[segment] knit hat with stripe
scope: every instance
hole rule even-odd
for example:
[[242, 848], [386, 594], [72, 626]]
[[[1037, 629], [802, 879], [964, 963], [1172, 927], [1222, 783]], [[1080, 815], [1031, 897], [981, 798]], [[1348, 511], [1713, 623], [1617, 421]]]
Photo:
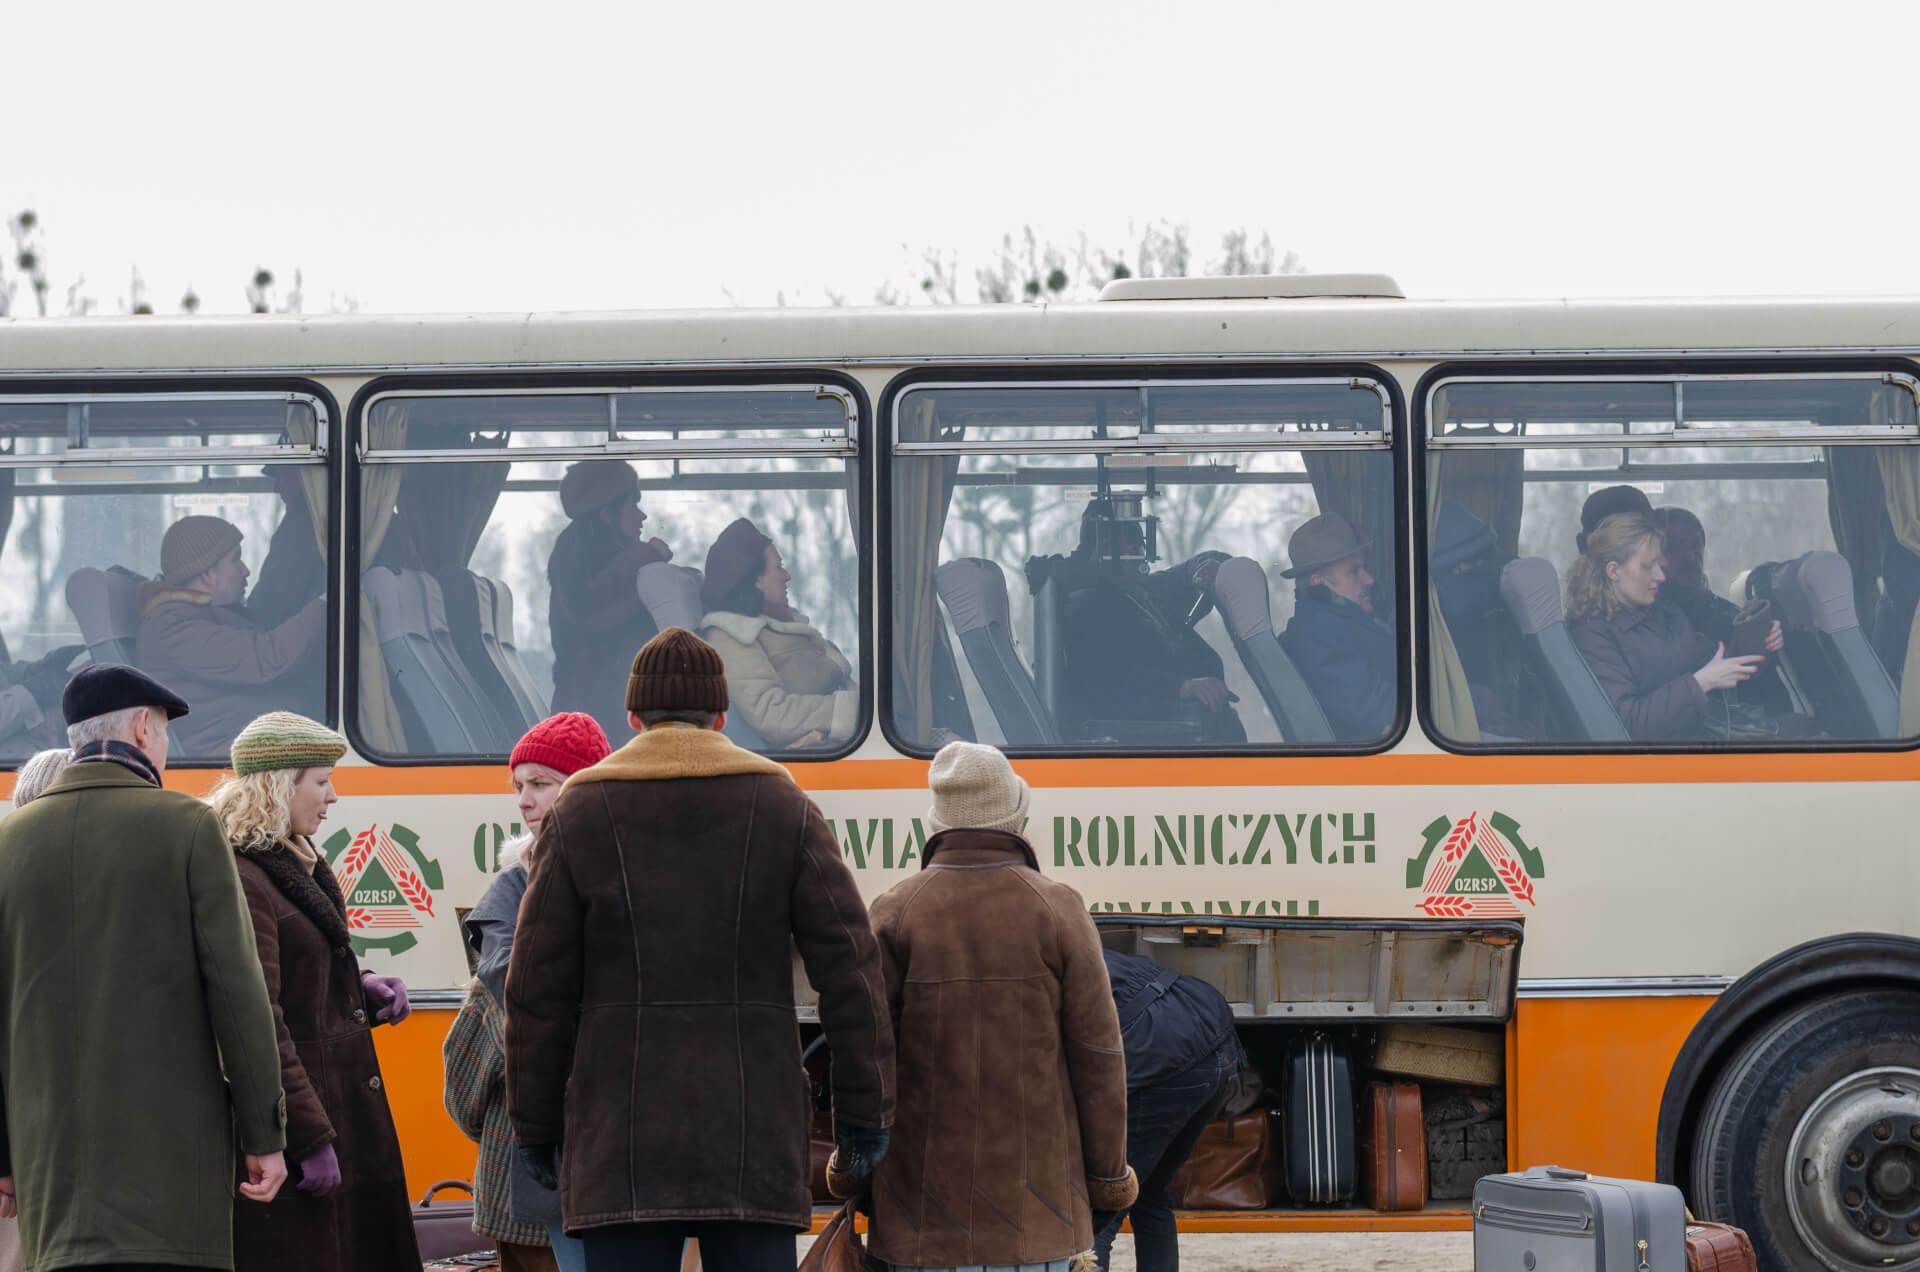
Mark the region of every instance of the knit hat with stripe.
[[271, 712], [256, 718], [245, 727], [235, 739], [231, 748], [232, 768], [237, 775], [277, 770], [332, 766], [346, 753], [347, 743], [342, 735], [311, 719], [289, 712]]

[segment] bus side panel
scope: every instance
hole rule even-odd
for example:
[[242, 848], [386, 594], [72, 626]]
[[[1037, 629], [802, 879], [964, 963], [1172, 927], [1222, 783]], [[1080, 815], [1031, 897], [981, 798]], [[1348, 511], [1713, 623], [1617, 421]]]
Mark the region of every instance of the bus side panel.
[[373, 1031], [389, 1104], [403, 1152], [408, 1195], [417, 1203], [434, 1183], [449, 1179], [471, 1181], [475, 1172], [477, 1145], [468, 1140], [445, 1111], [442, 1046], [457, 1014], [454, 1010], [416, 1010], [398, 1027], [379, 1027]]
[[1623, 1178], [1653, 1179], [1654, 1147], [1661, 1097], [1672, 1064], [1689, 1033], [1715, 999], [1704, 996], [1523, 998], [1517, 1003], [1517, 1069], [1510, 1081], [1510, 1134], [1517, 1149], [1509, 1169], [1552, 1164]]

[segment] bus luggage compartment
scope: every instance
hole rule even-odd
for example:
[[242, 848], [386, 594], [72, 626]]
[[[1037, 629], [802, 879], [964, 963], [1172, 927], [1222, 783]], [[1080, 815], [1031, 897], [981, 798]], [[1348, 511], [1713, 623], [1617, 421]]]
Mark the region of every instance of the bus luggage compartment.
[[[1374, 1081], [1419, 1084], [1426, 1143], [1395, 1150], [1425, 1152], [1429, 1185], [1423, 1206], [1389, 1212], [1370, 1209], [1358, 1199], [1323, 1206], [1290, 1194], [1284, 1169], [1265, 1168], [1266, 1207], [1181, 1211], [1180, 1223], [1186, 1231], [1467, 1227], [1473, 1181], [1507, 1169], [1505, 1027], [1513, 1015], [1524, 927], [1520, 920], [1385, 920], [1129, 914], [1096, 914], [1103, 944], [1209, 982], [1228, 999], [1251, 1073], [1242, 1076], [1261, 1090], [1253, 1109], [1272, 1120], [1276, 1141], [1287, 1141], [1289, 1071], [1313, 1040], [1344, 1060], [1352, 1074], [1348, 1099], [1334, 1113], [1345, 1135], [1363, 1126], [1361, 1105]], [[817, 1001], [796, 954], [793, 981], [805, 1038], [818, 1038]], [[1360, 1174], [1369, 1172], [1372, 1137], [1361, 1134]], [[1248, 1169], [1260, 1170], [1258, 1155], [1247, 1155]]]

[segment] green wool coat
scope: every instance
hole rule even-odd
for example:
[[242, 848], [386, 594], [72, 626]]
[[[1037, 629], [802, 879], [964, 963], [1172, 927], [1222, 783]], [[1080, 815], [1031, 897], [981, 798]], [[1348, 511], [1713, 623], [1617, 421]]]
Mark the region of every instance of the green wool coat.
[[242, 1152], [263, 1156], [284, 1147], [285, 1108], [274, 1020], [232, 852], [210, 808], [184, 793], [155, 789], [118, 763], [88, 762], [71, 766], [35, 802], [0, 819], [0, 1172], [15, 1178], [27, 1272], [100, 1263], [145, 1262], [232, 1268], [232, 1206], [256, 1204], [233, 1195], [235, 1138]]

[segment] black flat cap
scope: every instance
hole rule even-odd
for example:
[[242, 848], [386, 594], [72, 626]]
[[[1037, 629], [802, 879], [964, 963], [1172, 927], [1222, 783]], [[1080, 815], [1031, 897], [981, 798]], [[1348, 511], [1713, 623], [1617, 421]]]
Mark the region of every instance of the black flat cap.
[[130, 708], [145, 706], [164, 710], [169, 720], [188, 715], [189, 704], [148, 675], [130, 666], [111, 663], [93, 663], [83, 668], [70, 679], [62, 694], [62, 713], [69, 724]]

